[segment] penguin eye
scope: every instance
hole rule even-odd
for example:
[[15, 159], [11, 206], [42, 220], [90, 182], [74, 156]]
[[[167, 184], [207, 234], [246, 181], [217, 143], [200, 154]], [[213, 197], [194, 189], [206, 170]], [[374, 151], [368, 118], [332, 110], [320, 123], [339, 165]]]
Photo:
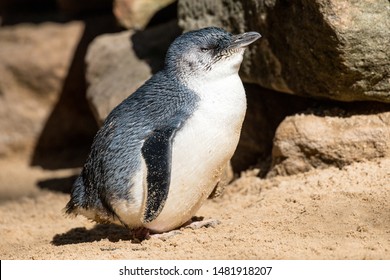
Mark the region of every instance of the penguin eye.
[[214, 50], [218, 47], [215, 45], [207, 45], [202, 47], [199, 49], [203, 52], [207, 52], [213, 50]]

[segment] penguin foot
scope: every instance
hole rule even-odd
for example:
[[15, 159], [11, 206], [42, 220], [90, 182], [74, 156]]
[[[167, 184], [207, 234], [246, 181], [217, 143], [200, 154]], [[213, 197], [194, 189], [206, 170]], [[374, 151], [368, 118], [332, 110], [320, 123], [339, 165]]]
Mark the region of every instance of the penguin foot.
[[160, 233], [151, 233], [149, 229], [144, 228], [140, 228], [133, 231], [132, 238], [134, 242], [139, 243], [147, 239], [159, 239], [165, 241], [177, 235], [182, 234], [182, 229], [188, 228], [194, 230], [199, 229], [203, 227], [209, 228], [210, 227], [215, 227], [222, 222], [218, 220], [214, 219], [203, 220], [203, 217], [194, 217], [189, 221], [181, 228], [176, 230], [172, 230], [168, 232]]
[[201, 220], [196, 220], [192, 219], [189, 224], [184, 227], [185, 228], [189, 228], [194, 230], [199, 229], [203, 227], [209, 228], [207, 227], [213, 227], [213, 228], [217, 226], [217, 225], [221, 223], [220, 221], [215, 219]]
[[144, 240], [149, 239], [151, 235], [149, 229], [145, 228], [137, 228], [139, 229], [134, 229], [132, 232], [132, 239], [134, 243], [140, 243]]
[[174, 230], [172, 231], [167, 232], [163, 233], [155, 234], [150, 235], [150, 239], [159, 239], [163, 241], [167, 241], [166, 240], [182, 233], [178, 230]]
[[159, 239], [163, 241], [165, 241], [177, 235], [182, 234], [182, 229], [184, 229], [188, 228], [194, 230], [200, 229], [200, 228], [204, 227], [208, 228], [209, 227], [215, 227], [222, 222], [218, 221], [220, 220], [213, 219], [203, 220], [203, 217], [199, 218], [200, 217], [194, 217], [182, 227], [179, 229], [163, 233], [149, 234], [147, 238], [148, 239]]

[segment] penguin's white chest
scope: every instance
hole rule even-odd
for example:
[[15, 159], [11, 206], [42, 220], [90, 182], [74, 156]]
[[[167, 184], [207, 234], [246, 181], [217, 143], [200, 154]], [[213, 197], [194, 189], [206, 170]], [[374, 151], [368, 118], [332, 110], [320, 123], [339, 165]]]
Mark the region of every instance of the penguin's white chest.
[[156, 231], [166, 231], [177, 227], [189, 220], [199, 208], [204, 201], [210, 194], [218, 182], [222, 171], [232, 156], [237, 146], [246, 109], [246, 101], [244, 88], [238, 75], [233, 75], [228, 78], [206, 83], [199, 83], [193, 90], [199, 95], [200, 99], [198, 106], [193, 114], [186, 122], [183, 128], [176, 134], [173, 145], [171, 180], [168, 197], [163, 209], [159, 216], [154, 221], [144, 226]]

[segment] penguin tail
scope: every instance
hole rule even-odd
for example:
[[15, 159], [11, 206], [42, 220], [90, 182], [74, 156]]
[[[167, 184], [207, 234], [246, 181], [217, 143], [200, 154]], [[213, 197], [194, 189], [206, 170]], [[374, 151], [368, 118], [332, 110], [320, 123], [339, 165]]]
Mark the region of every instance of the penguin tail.
[[64, 209], [65, 214], [70, 215], [77, 215], [79, 207], [82, 207], [82, 202], [84, 195], [84, 186], [82, 176], [79, 176], [74, 183], [73, 187], [71, 191], [71, 196], [70, 200], [66, 205]]
[[66, 205], [64, 209], [63, 208], [63, 212], [67, 215], [77, 215], [77, 213], [75, 213], [76, 206], [74, 202], [73, 200], [72, 202], [72, 198]]

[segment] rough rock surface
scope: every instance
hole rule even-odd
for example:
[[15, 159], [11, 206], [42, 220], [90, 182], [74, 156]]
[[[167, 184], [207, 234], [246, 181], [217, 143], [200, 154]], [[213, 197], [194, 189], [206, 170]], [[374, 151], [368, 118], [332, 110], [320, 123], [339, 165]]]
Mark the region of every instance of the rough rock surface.
[[130, 31], [126, 31], [119, 33], [100, 36], [91, 44], [86, 57], [87, 67], [87, 80], [89, 84], [87, 95], [89, 101], [92, 109], [98, 122], [102, 123], [110, 111], [124, 99], [131, 94], [148, 79], [151, 75], [159, 70], [163, 67], [165, 54], [171, 42], [180, 34], [180, 30], [175, 22], [174, 21], [138, 32]]
[[354, 162], [390, 157], [390, 105], [366, 104], [361, 104], [353, 109], [346, 108], [319, 109], [288, 117], [281, 123], [276, 132], [272, 154], [273, 156], [272, 168], [267, 177], [278, 175], [290, 175], [308, 171], [315, 168], [326, 168], [332, 166], [341, 168]]
[[124, 27], [130, 29], [130, 28], [141, 29], [145, 28], [155, 13], [167, 6], [175, 2], [177, 0], [114, 0], [113, 12], [117, 19], [120, 24]]
[[389, 0], [353, 0], [298, 0], [292, 1], [270, 0], [243, 0], [235, 1], [231, 0], [201, 1], [180, 0], [178, 5], [179, 25], [186, 30], [213, 25], [225, 28], [232, 32], [257, 31], [264, 36], [258, 43], [251, 46], [246, 54], [247, 58], [242, 66], [242, 74], [244, 81], [258, 84], [262, 86], [284, 92], [307, 96], [322, 97], [344, 101], [367, 100], [390, 102], [390, 6]]
[[15, 152], [31, 152], [47, 118], [51, 112], [51, 109], [58, 99], [62, 90], [63, 84], [72, 61], [72, 57], [83, 30], [83, 24], [79, 22], [73, 22], [65, 24], [45, 23], [36, 25], [30, 24], [2, 27], [0, 31], [0, 137], [0, 157], [9, 155]]

